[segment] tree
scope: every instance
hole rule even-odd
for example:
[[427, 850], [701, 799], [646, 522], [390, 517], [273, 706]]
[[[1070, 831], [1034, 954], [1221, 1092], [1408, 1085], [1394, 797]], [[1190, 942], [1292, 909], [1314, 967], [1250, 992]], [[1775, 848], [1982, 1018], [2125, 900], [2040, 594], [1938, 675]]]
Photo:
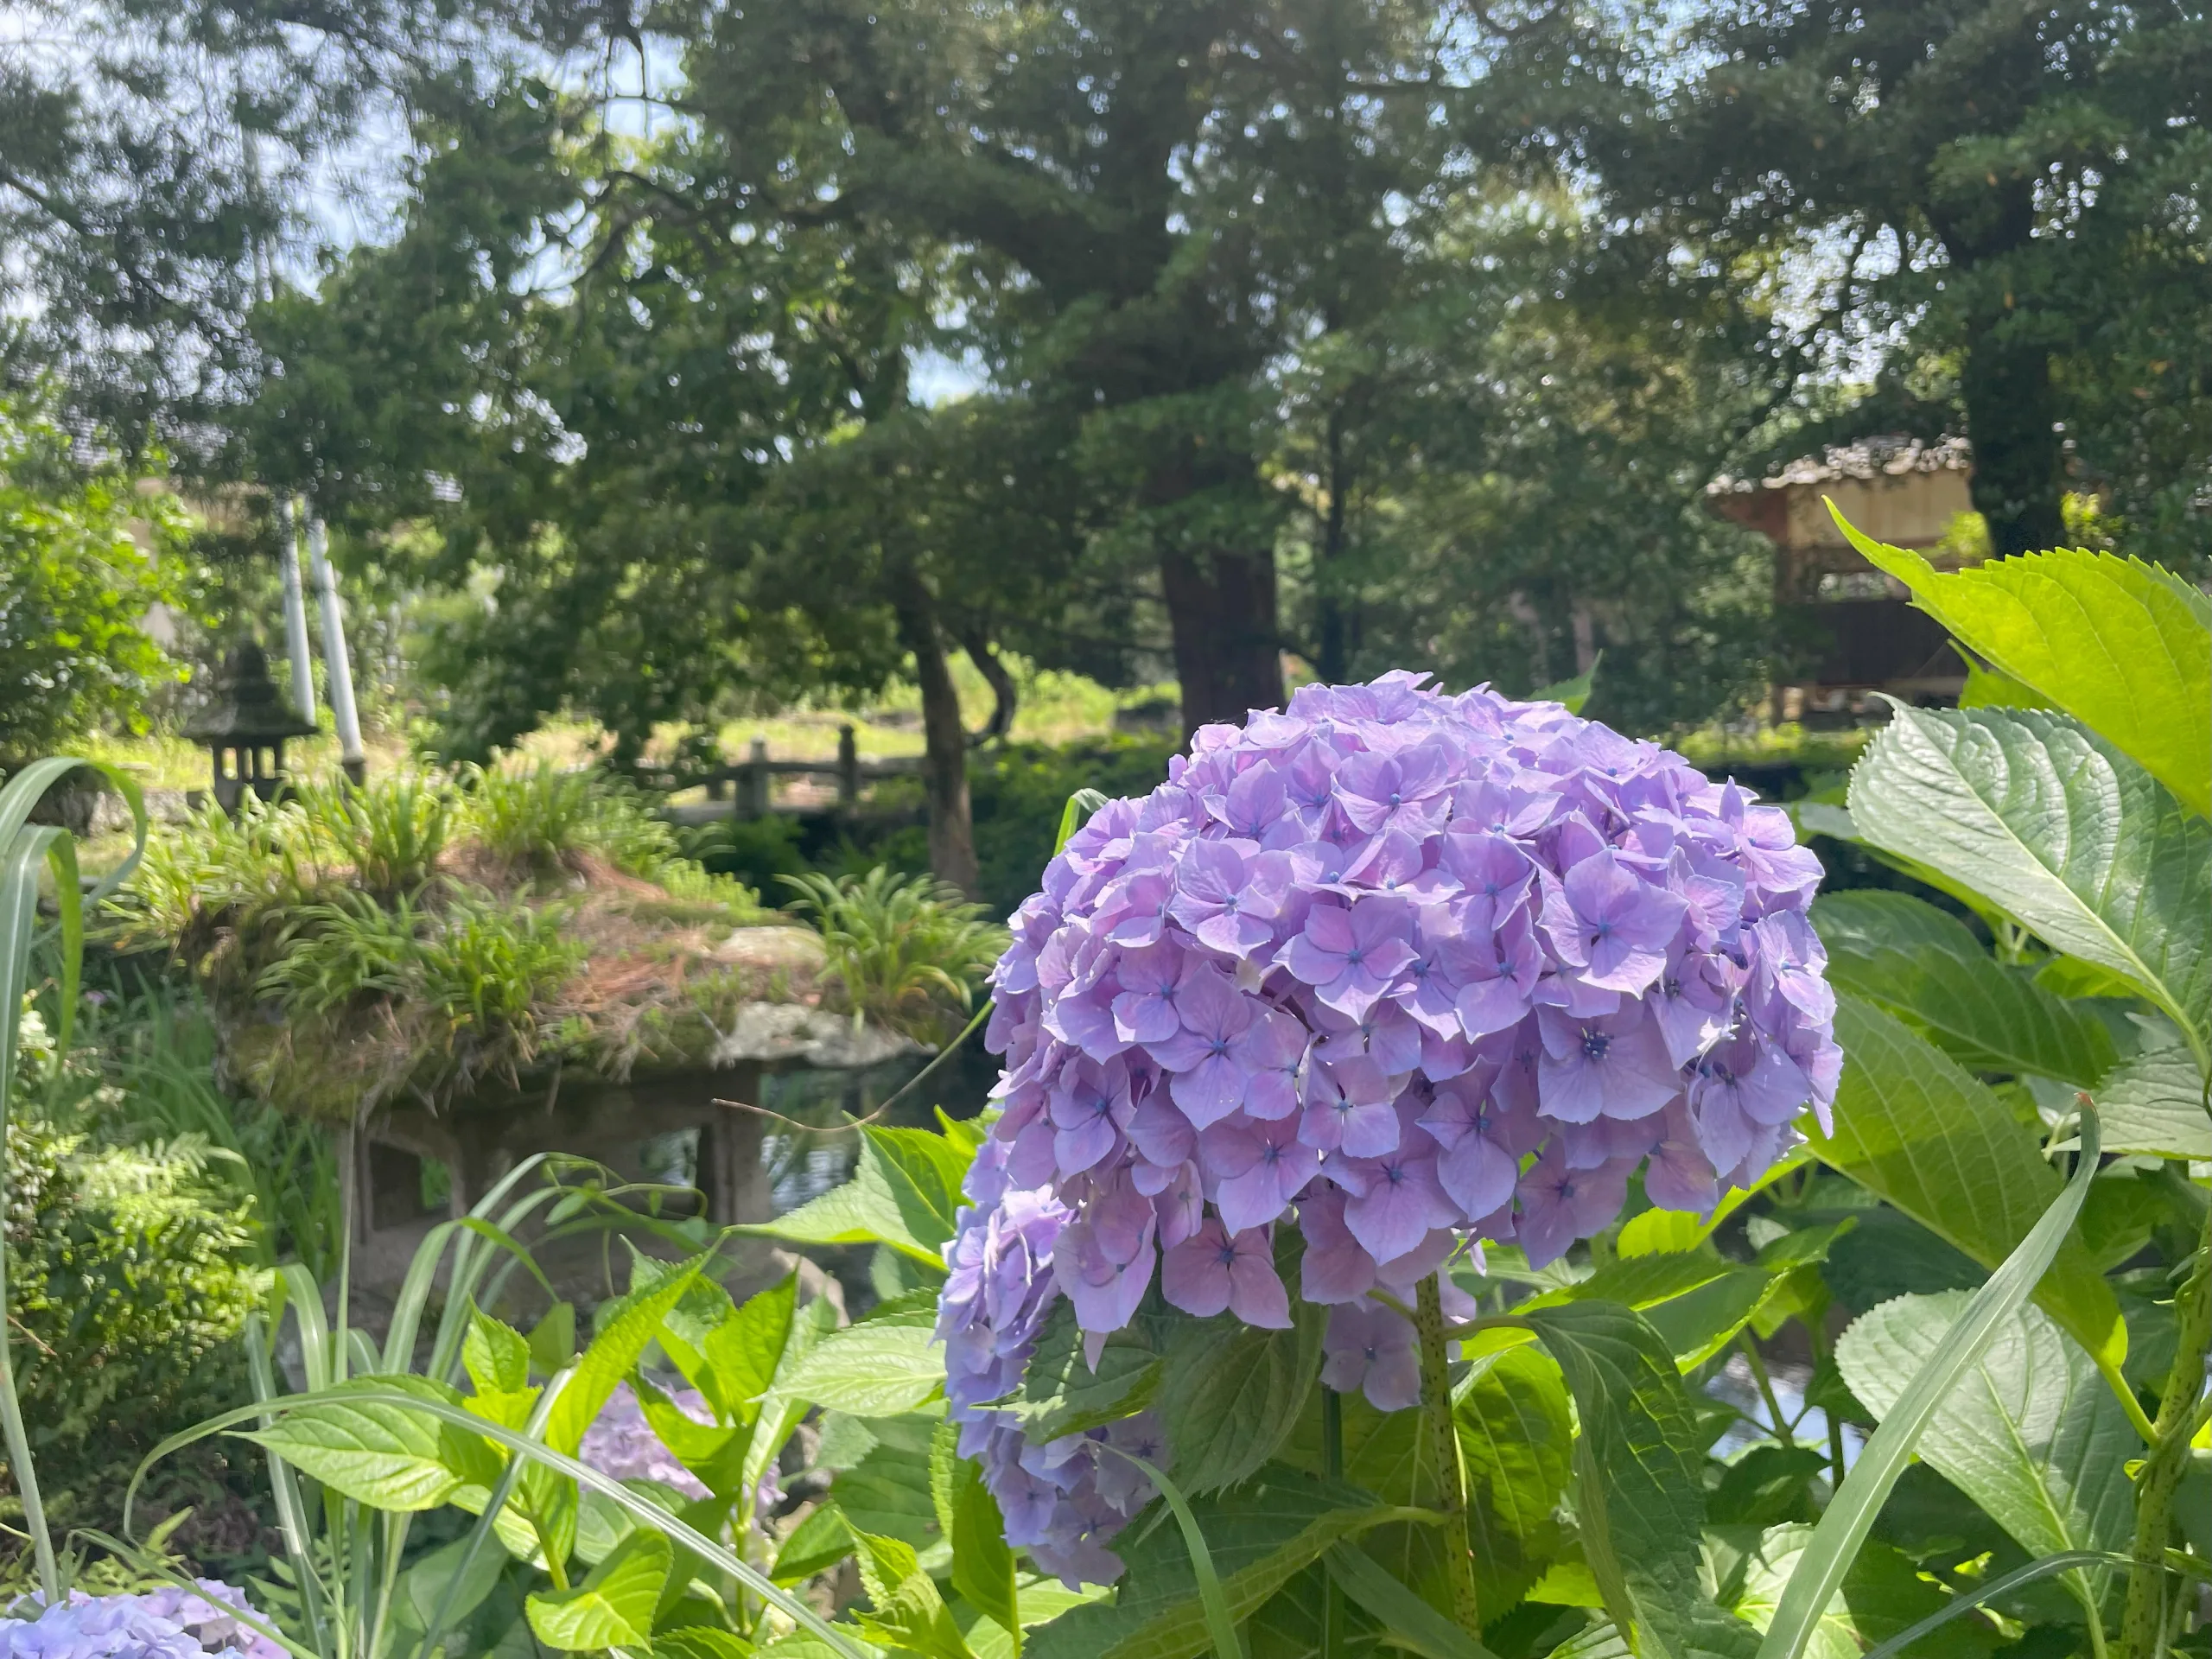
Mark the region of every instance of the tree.
[[[1826, 432], [1956, 421], [1974, 445], [1974, 495], [1999, 553], [2058, 544], [2071, 438], [2084, 471], [2128, 448], [2095, 391], [2116, 332], [2139, 336], [2118, 367], [2120, 385], [2149, 387], [2155, 360], [2182, 372], [2148, 399], [2183, 406], [2193, 431], [2177, 462], [2199, 480], [2212, 438], [2202, 412], [2202, 330], [2168, 331], [2195, 359], [2178, 365], [2139, 335], [2204, 309], [2212, 292], [2199, 231], [2206, 181], [2203, 89], [2212, 85], [2212, 39], [2190, 8], [2117, 9], [2089, 0], [2035, 7], [1898, 0], [1830, 7], [1745, 0], [1723, 8], [1604, 12], [1546, 7], [1507, 26], [1486, 99], [1470, 128], [1477, 141], [1591, 182], [1599, 222], [1648, 242], [1655, 262], [1696, 257], [1753, 282], [1800, 289], [1796, 346], [1837, 376], [1863, 376], [1871, 363], [1884, 391]], [[2151, 213], [2143, 185], [2154, 180], [2173, 200]], [[2154, 296], [2156, 320], [2130, 316]]]
[[112, 722], [143, 728], [148, 694], [181, 677], [181, 668], [149, 630], [149, 613], [156, 605], [181, 608], [188, 601], [189, 574], [183, 559], [188, 521], [173, 496], [139, 492], [134, 475], [117, 466], [85, 467], [69, 435], [37, 410], [0, 404], [0, 764], [21, 765]]

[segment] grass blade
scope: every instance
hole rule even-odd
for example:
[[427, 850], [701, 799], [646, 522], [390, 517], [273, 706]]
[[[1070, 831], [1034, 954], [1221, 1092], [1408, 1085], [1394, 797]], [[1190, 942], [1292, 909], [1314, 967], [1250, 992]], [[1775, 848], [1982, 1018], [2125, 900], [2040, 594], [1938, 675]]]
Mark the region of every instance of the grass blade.
[[1948, 1623], [2011, 1591], [2041, 1579], [2079, 1567], [2104, 1565], [2125, 1567], [2132, 1564], [2130, 1557], [2103, 1551], [2066, 1551], [2046, 1556], [1974, 1588], [1971, 1593], [1958, 1592], [1944, 1607], [1878, 1644], [1866, 1654], [1864, 1659], [1891, 1659]]
[[1490, 1650], [1400, 1582], [1356, 1544], [1344, 1543], [1333, 1546], [1322, 1558], [1331, 1580], [1384, 1625], [1395, 1643], [1404, 1646], [1426, 1659], [1496, 1659]]
[[1108, 1446], [1135, 1466], [1155, 1485], [1177, 1520], [1190, 1560], [1211, 1641], [1217, 1659], [1245, 1659], [1243, 1646], [1209, 1548], [1196, 1517], [1183, 1493], [1161, 1471], [1145, 1459], [1111, 1446]]
[[2085, 1103], [2082, 1112], [2081, 1147], [2073, 1175], [2062, 1192], [1975, 1295], [1870, 1440], [1831, 1503], [1789, 1580], [1758, 1651], [1758, 1659], [1801, 1659], [1887, 1497], [1910, 1459], [1915, 1445], [1950, 1390], [2032, 1294], [2073, 1225], [2097, 1170], [2100, 1139], [2096, 1112]]

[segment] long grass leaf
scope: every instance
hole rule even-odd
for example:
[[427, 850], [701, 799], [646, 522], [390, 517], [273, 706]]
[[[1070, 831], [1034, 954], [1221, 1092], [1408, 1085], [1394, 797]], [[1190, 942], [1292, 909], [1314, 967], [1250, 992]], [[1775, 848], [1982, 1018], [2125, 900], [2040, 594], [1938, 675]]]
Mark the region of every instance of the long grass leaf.
[[[320, 1654], [330, 1649], [326, 1587], [316, 1570], [306, 1513], [295, 1471], [277, 1453], [264, 1452], [282, 1538], [297, 1584], [313, 1648]], [[257, 1401], [266, 1402], [276, 1397], [267, 1345], [267, 1328], [260, 1313], [249, 1314], [244, 1332], [251, 1385]], [[264, 1416], [261, 1426], [269, 1427], [275, 1419]]]
[[[874, 1656], [741, 1557], [613, 1478], [528, 1435], [453, 1405], [412, 1392], [376, 1387], [371, 1384], [289, 1396], [226, 1411], [162, 1441], [142, 1462], [125, 1493], [124, 1513], [125, 1532], [144, 1477], [153, 1465], [181, 1449], [272, 1410], [281, 1412], [327, 1403], [388, 1406], [416, 1413], [480, 1436], [600, 1494], [637, 1523], [650, 1528], [694, 1553], [830, 1644], [844, 1659], [874, 1659]], [[1231, 1648], [1224, 1659], [1242, 1659]]]
[[1385, 1625], [1394, 1642], [1428, 1659], [1497, 1659], [1491, 1651], [1414, 1593], [1355, 1543], [1346, 1542], [1333, 1546], [1322, 1558], [1331, 1580]]
[[1184, 1494], [1162, 1471], [1148, 1461], [1125, 1451], [1109, 1446], [1141, 1471], [1160, 1491], [1177, 1521], [1189, 1557], [1210, 1638], [1217, 1659], [1244, 1659], [1244, 1652], [1227, 1599], [1203, 1531]]
[[[484, 1509], [468, 1534], [461, 1560], [448, 1577], [417, 1649], [417, 1659], [429, 1659], [447, 1628], [453, 1604], [486, 1541], [495, 1535], [497, 1520], [507, 1504], [524, 1466], [524, 1459], [512, 1456], [489, 1495]], [[523, 1432], [531, 1438], [539, 1440], [557, 1398], [574, 1371], [566, 1368], [550, 1380], [535, 1402]]]
[[1802, 1659], [1880, 1509], [1912, 1457], [1913, 1449], [1947, 1395], [2031, 1296], [2069, 1233], [2097, 1171], [2100, 1136], [2095, 1110], [2086, 1104], [2082, 1111], [2081, 1147], [2074, 1174], [2062, 1192], [1980, 1290], [1884, 1419], [1828, 1506], [1785, 1587], [1758, 1651], [1758, 1659]]
[[1945, 1606], [1871, 1649], [1863, 1659], [1892, 1659], [1936, 1630], [2005, 1593], [2047, 1577], [2081, 1567], [2105, 1565], [2125, 1567], [2133, 1564], [2130, 1557], [2106, 1551], [2067, 1551], [2044, 1556], [1967, 1592], [1957, 1591]]

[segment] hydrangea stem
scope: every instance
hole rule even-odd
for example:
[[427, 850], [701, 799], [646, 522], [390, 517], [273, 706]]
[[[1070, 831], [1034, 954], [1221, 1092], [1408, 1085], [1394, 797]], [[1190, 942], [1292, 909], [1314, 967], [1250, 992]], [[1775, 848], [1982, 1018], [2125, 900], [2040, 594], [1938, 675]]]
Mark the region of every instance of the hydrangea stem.
[[2166, 1571], [2164, 1559], [2175, 1492], [2189, 1457], [2188, 1443], [2205, 1385], [2208, 1350], [2212, 1350], [2212, 1214], [2208, 1214], [2206, 1230], [2177, 1300], [2178, 1330], [2176, 1353], [2155, 1421], [2155, 1435], [2139, 1486], [2136, 1529], [2120, 1642], [2121, 1659], [2152, 1659], [2162, 1650]]
[[1440, 1491], [1439, 1506], [1446, 1517], [1444, 1528], [1446, 1576], [1454, 1619], [1471, 1635], [1479, 1635], [1481, 1626], [1466, 1522], [1467, 1508], [1463, 1471], [1453, 1416], [1446, 1351], [1447, 1343], [1439, 1279], [1433, 1275], [1420, 1281], [1415, 1317], [1421, 1374], [1422, 1409], [1430, 1429]]

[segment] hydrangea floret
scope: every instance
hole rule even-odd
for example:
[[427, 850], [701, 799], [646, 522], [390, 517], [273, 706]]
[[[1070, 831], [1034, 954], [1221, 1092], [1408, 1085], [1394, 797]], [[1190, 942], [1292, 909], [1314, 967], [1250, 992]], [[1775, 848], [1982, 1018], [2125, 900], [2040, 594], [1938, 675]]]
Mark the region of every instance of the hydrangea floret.
[[0, 1622], [0, 1659], [200, 1659], [212, 1653], [224, 1659], [286, 1659], [283, 1646], [251, 1628], [239, 1615], [254, 1611], [243, 1592], [220, 1581], [198, 1579], [192, 1588], [164, 1586], [139, 1593], [94, 1597], [78, 1590], [48, 1607], [32, 1597], [17, 1603]]
[[1150, 1416], [1036, 1444], [1001, 1410], [1061, 1297], [1095, 1350], [1155, 1295], [1181, 1312], [1281, 1329], [1293, 1319], [1274, 1244], [1281, 1229], [1302, 1236], [1296, 1295], [1330, 1307], [1323, 1382], [1389, 1410], [1412, 1406], [1420, 1390], [1412, 1325], [1370, 1292], [1404, 1303], [1460, 1249], [1509, 1240], [1542, 1266], [1617, 1217], [1638, 1167], [1652, 1204], [1708, 1212], [1728, 1185], [1749, 1185], [1798, 1139], [1790, 1124], [1809, 1105], [1825, 1119], [1841, 1069], [1822, 950], [1806, 918], [1821, 869], [1783, 813], [1656, 744], [1631, 740], [1554, 703], [1515, 702], [1481, 687], [1452, 696], [1402, 671], [1365, 685], [1302, 687], [1283, 709], [1201, 729], [1150, 796], [1108, 803], [1073, 835], [1014, 918], [986, 1041], [1003, 1059], [998, 1117], [971, 1170], [939, 1306], [951, 1412], [1004, 1512], [1009, 1540], [1072, 1582], [1118, 1577], [1109, 1541], [1152, 1493], [1122, 1450], [1168, 1467]]

